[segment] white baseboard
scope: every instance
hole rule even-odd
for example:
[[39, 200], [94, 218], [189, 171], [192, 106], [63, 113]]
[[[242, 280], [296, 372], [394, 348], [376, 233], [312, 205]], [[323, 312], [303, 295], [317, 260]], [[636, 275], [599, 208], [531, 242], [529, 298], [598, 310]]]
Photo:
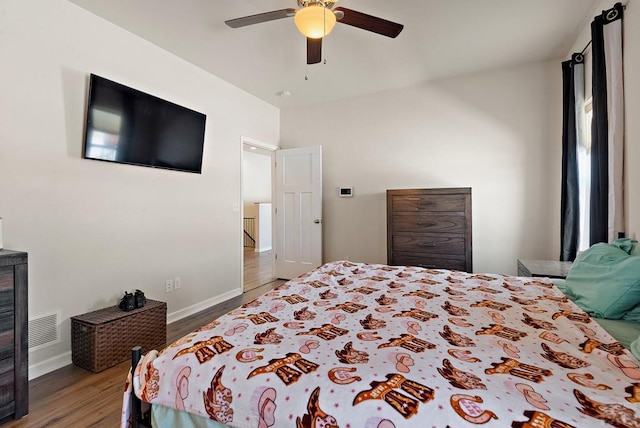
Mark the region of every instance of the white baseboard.
[[263, 248], [259, 248], [259, 249], [257, 248], [253, 251], [255, 252], [262, 252], [271, 251], [272, 249], [272, 247], [267, 247]]
[[[167, 315], [167, 324], [169, 324], [204, 310], [242, 294], [242, 288], [237, 288], [210, 299], [174, 312]], [[61, 368], [66, 366], [72, 364], [72, 355], [70, 351], [29, 366], [29, 374], [28, 379], [31, 380]]]
[[66, 366], [72, 364], [72, 356], [70, 351], [35, 364], [29, 365], [28, 374], [28, 379], [31, 380]]
[[235, 297], [241, 295], [243, 291], [241, 287], [227, 292], [212, 298], [180, 310], [171, 313], [167, 315], [167, 324], [169, 324], [204, 310]]

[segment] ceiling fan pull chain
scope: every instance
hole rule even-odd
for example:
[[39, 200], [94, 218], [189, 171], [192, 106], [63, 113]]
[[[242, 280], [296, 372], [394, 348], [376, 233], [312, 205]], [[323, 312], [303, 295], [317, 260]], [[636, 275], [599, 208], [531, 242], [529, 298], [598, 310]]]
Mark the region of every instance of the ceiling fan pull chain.
[[[323, 35], [326, 35], [327, 34], [326, 29], [326, 17], [327, 9], [325, 4], [324, 15], [325, 19], [323, 20], [323, 24], [324, 28], [323, 31]], [[323, 64], [326, 65], [326, 55], [323, 61]], [[325, 52], [326, 50], [326, 44], [325, 46]], [[323, 43], [324, 41], [324, 36], [323, 38]], [[331, 12], [332, 14], [334, 13], [332, 12]]]

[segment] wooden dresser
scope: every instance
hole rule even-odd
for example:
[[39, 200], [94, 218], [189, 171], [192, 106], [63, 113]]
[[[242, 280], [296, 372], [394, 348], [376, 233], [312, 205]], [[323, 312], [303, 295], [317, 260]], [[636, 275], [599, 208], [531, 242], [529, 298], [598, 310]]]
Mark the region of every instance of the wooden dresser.
[[438, 189], [411, 189], [387, 190], [387, 259], [389, 265], [410, 265], [472, 272], [472, 228], [471, 205], [471, 188], [442, 188]]
[[27, 263], [27, 253], [8, 250], [0, 250], [0, 420], [10, 417], [17, 419], [25, 416], [28, 412], [28, 311], [27, 276], [28, 272]]

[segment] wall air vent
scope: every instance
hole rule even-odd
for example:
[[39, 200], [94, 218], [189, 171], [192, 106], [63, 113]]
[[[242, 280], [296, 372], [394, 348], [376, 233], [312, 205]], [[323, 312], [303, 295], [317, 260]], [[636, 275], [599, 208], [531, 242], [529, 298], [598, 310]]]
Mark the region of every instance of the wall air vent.
[[55, 312], [43, 315], [28, 320], [28, 345], [29, 351], [32, 351], [60, 343], [60, 328], [59, 326], [60, 312]]

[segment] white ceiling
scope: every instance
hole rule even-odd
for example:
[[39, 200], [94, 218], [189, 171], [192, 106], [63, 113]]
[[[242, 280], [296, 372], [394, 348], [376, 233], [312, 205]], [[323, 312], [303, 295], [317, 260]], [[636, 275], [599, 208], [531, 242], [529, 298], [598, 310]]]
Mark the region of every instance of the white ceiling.
[[[422, 82], [512, 65], [564, 57], [581, 31], [591, 19], [599, 0], [340, 0], [338, 5], [403, 24], [405, 28], [395, 40], [339, 23], [324, 40], [323, 55], [327, 64], [306, 65], [306, 41], [289, 18], [233, 29], [224, 24], [224, 20], [280, 9], [297, 7], [296, 0], [69, 0], [74, 3], [155, 44], [278, 107], [295, 107], [413, 85]], [[281, 98], [276, 94], [281, 91], [291, 91], [291, 97]]]

